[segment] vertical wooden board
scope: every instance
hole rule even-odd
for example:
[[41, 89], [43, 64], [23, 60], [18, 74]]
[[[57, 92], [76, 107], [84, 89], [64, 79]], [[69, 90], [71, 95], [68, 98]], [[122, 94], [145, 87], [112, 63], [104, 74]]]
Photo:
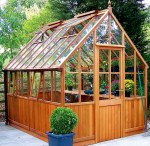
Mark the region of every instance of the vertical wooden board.
[[128, 124], [129, 122], [128, 127], [129, 128], [131, 128], [131, 101], [128, 101], [128, 111], [129, 119]]
[[105, 129], [107, 128], [104, 128], [108, 125], [106, 125], [107, 123], [106, 122], [107, 112], [105, 111], [105, 107], [101, 107], [102, 113], [103, 114], [102, 119], [102, 123], [101, 128], [103, 132], [103, 140], [107, 139], [106, 138], [106, 130]]
[[139, 126], [143, 126], [144, 124], [144, 114], [143, 109], [142, 100], [143, 99], [139, 100], [139, 123], [140, 121]]
[[46, 103], [40, 102], [40, 122], [41, 128], [40, 126], [41, 129], [39, 130], [43, 133], [45, 133], [45, 124], [46, 118], [45, 117], [46, 113], [45, 109]]
[[116, 114], [117, 112], [116, 106], [114, 106], [114, 110], [115, 114], [114, 113], [115, 124], [114, 122], [115, 126], [115, 133], [114, 137], [116, 138], [117, 137], [117, 133], [118, 129], [117, 131], [118, 123]]
[[49, 120], [50, 115], [49, 112], [49, 103], [45, 103], [45, 132], [47, 132], [51, 129], [49, 129], [50, 125]]
[[135, 100], [132, 100], [131, 103], [131, 128], [135, 127], [134, 126], [134, 117], [136, 113], [134, 113], [134, 109], [135, 107], [134, 106]]
[[95, 126], [94, 121], [95, 118], [93, 117], [95, 116], [94, 113], [95, 109], [94, 111], [94, 106], [92, 105], [88, 105], [90, 106], [89, 111], [90, 109], [89, 116], [89, 122], [90, 132], [89, 130], [90, 135], [94, 135], [95, 132], [94, 131]]
[[112, 139], [112, 133], [111, 129], [112, 125], [112, 110], [113, 106], [109, 106], [108, 109], [109, 107], [108, 120], [108, 131], [109, 139]]
[[113, 106], [111, 110], [113, 111], [111, 111], [112, 117], [111, 121], [112, 123], [111, 131], [112, 135], [112, 138], [115, 138], [115, 117], [114, 119], [115, 111]]
[[82, 126], [83, 130], [82, 133], [82, 137], [86, 136], [86, 122], [87, 118], [86, 120], [87, 113], [86, 115], [86, 108], [85, 107], [87, 106], [83, 105], [82, 108], [82, 118], [81, 116], [82, 120]]
[[13, 114], [14, 116], [13, 111], [13, 97], [12, 96], [8, 96], [8, 115], [9, 119], [14, 120]]
[[117, 105], [118, 109], [117, 108], [118, 112], [117, 114], [119, 115], [117, 115], [118, 117], [118, 138], [121, 137], [121, 105]]
[[82, 120], [83, 122], [82, 117], [82, 105], [79, 109], [79, 127], [82, 127], [82, 130], [79, 131], [79, 137], [82, 137], [82, 133], [84, 128], [82, 126]]
[[14, 113], [14, 121], [19, 122], [19, 105], [18, 98], [16, 97], [14, 97], [14, 104], [13, 105], [14, 111], [13, 115]]
[[38, 132], [39, 130], [39, 113], [40, 115], [39, 110], [39, 103], [36, 101], [34, 101], [34, 108], [35, 120], [34, 119], [35, 128]]
[[137, 114], [136, 119], [136, 125], [134, 126], [138, 127], [139, 125], [139, 101], [137, 99], [136, 106], [137, 106], [136, 109], [136, 116]]
[[137, 125], [137, 115], [138, 117], [137, 109], [137, 105], [138, 101], [136, 100], [134, 100], [134, 123], [133, 127], [136, 127]]
[[[80, 129], [79, 128], [78, 122], [74, 130], [75, 136], [75, 138], [78, 138], [80, 136], [78, 134], [79, 130], [82, 130]], [[75, 105], [74, 113], [75, 112], [78, 118], [79, 112], [78, 110], [79, 108], [79, 106], [77, 105]], [[79, 120], [80, 119], [78, 119], [78, 120]]]
[[30, 100], [29, 103], [29, 111], [30, 119], [29, 117], [30, 128], [35, 129], [35, 120], [36, 122], [35, 116], [35, 112], [36, 108], [34, 102], [35, 101]]

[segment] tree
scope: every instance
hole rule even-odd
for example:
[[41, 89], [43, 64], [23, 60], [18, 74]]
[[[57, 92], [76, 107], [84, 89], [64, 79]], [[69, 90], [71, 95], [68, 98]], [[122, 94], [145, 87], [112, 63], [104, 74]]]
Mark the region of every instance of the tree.
[[[115, 14], [117, 18], [124, 28], [125, 30], [129, 35], [132, 40], [136, 45], [141, 54], [145, 51], [147, 42], [145, 39], [145, 31], [147, 30], [143, 30], [143, 26], [146, 18], [147, 16], [144, 10], [145, 10], [145, 8], [143, 4], [142, 5], [143, 0], [132, 0], [127, 1], [123, 0], [111, 0], [113, 9], [113, 13]], [[61, 0], [52, 0], [54, 1], [49, 0], [49, 2], [51, 6], [51, 11], [53, 11], [53, 17], [54, 17], [60, 20], [63, 19], [67, 19], [72, 17], [76, 14], [85, 12], [93, 10], [102, 10], [107, 8], [108, 2], [107, 0]]]
[[22, 44], [22, 37], [21, 37], [23, 32], [20, 30], [22, 30], [22, 26], [23, 22], [26, 18], [24, 13], [23, 12], [20, 5], [19, 6], [15, 0], [10, 0], [9, 2], [4, 9], [0, 9], [0, 41], [0, 45], [4, 48], [9, 49], [10, 53], [11, 51], [11, 56], [9, 57], [13, 58], [17, 51], [16, 49], [20, 47], [20, 44]]
[[[4, 64], [6, 61], [8, 62], [15, 56], [21, 47], [22, 46], [28, 42], [34, 34], [32, 32], [37, 30], [41, 25], [42, 24], [40, 21], [42, 17], [44, 19], [43, 22], [50, 20], [48, 19], [48, 15], [50, 14], [48, 10], [47, 9], [47, 0], [19, 0], [21, 1], [15, 0], [8, 0], [5, 7], [4, 8], [0, 8], [0, 44], [4, 49], [4, 53], [0, 54], [0, 69], [1, 71], [4, 66]], [[27, 16], [27, 11], [33, 7], [35, 4], [38, 8], [40, 12], [40, 10], [43, 11], [39, 13], [38, 16], [37, 16], [32, 19], [28, 19]], [[47, 20], [46, 18], [47, 16]]]

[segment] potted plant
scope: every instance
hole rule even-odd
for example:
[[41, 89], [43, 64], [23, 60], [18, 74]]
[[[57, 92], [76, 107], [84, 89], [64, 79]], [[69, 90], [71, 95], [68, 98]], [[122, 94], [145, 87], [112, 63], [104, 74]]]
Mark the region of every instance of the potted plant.
[[73, 109], [62, 107], [58, 107], [53, 111], [51, 116], [50, 119], [50, 125], [52, 132], [49, 132], [47, 133], [48, 137], [49, 146], [73, 146], [73, 139], [74, 133], [72, 131], [76, 125], [78, 120], [76, 114], [71, 110]]
[[119, 80], [114, 80], [112, 83], [112, 91], [115, 96], [119, 96]]
[[126, 79], [125, 82], [125, 97], [130, 97], [131, 91], [132, 93], [134, 88], [134, 84], [133, 80], [129, 79]]
[[112, 63], [111, 71], [114, 72], [119, 72], [119, 60], [113, 60]]
[[71, 74], [66, 74], [65, 81], [66, 85], [68, 89], [68, 90], [72, 91], [73, 87], [73, 82]]

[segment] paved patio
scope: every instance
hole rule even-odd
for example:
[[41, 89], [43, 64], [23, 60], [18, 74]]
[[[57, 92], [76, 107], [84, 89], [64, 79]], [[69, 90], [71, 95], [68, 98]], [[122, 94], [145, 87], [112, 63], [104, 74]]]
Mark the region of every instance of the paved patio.
[[25, 133], [10, 126], [5, 126], [4, 123], [0, 123], [0, 146], [48, 146], [48, 144], [47, 143], [32, 136]]
[[[16, 129], [10, 126], [5, 126], [4, 123], [0, 123], [0, 146], [48, 146], [48, 144], [47, 143], [36, 138], [23, 132]], [[96, 144], [90, 146], [150, 146], [150, 131], [147, 135], [145, 134], [139, 134], [137, 135], [124, 138], [117, 139], [109, 141], [103, 142]]]

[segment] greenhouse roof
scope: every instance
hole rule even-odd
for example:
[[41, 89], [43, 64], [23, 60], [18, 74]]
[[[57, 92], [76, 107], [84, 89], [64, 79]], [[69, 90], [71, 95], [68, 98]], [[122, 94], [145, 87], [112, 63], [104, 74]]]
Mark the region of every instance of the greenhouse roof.
[[[6, 66], [5, 70], [24, 70], [22, 71], [29, 70], [29, 71], [36, 70], [56, 70], [60, 71], [65, 62], [70, 58], [77, 49], [81, 47], [86, 40], [94, 31], [96, 29], [101, 25], [108, 16], [109, 12], [109, 8], [105, 10], [99, 11], [96, 10], [81, 14], [76, 15], [74, 18], [64, 21], [58, 21], [48, 24], [45, 26], [43, 26], [23, 49], [21, 49], [14, 59]], [[143, 59], [141, 60], [146, 64]], [[101, 37], [102, 40], [105, 37]], [[101, 31], [101, 35], [103, 34]], [[116, 24], [115, 29], [117, 26]]]

